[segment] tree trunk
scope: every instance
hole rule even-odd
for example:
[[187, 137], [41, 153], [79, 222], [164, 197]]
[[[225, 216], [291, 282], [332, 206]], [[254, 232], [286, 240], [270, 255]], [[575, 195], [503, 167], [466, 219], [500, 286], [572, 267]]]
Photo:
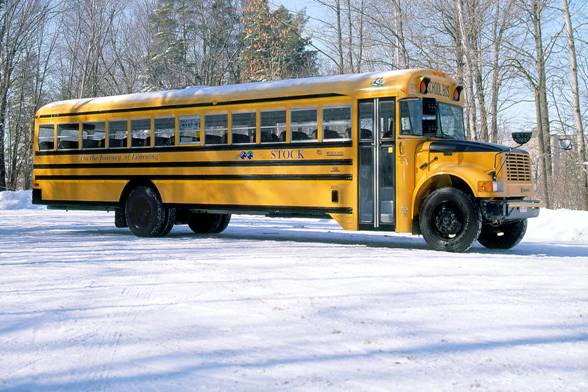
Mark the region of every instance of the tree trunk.
[[573, 109], [576, 127], [577, 158], [579, 166], [579, 172], [583, 185], [584, 210], [588, 210], [588, 165], [585, 164], [588, 160], [586, 153], [583, 124], [579, 98], [579, 90], [577, 70], [577, 61], [575, 45], [573, 28], [570, 15], [568, 0], [562, 0], [562, 10], [566, 28], [566, 35], [568, 46], [568, 52], [570, 71], [570, 77], [572, 86], [572, 97]]
[[473, 72], [472, 64], [470, 56], [471, 52], [469, 41], [469, 33], [466, 31], [464, 18], [463, 5], [462, 0], [456, 0], [456, 7], [458, 23], [458, 27], [462, 50], [462, 53], [465, 59], [465, 69], [466, 91], [465, 102], [468, 115], [468, 126], [470, 133], [470, 139], [474, 140], [478, 139], [476, 123], [476, 110], [475, 106]]
[[501, 18], [501, 7], [500, 9], [501, 0], [495, 0], [495, 18], [493, 22], [492, 29], [493, 46], [492, 49], [492, 63], [491, 86], [490, 118], [489, 141], [495, 143], [498, 141], [498, 99], [500, 87], [500, 78], [501, 78], [499, 65], [500, 59], [500, 51], [502, 40], [502, 36], [504, 29], [504, 25], [499, 22]]
[[348, 29], [348, 57], [350, 69], [352, 73], [355, 72], [353, 57], [353, 33], [352, 16], [352, 12], [350, 0], [347, 0], [346, 3], [347, 7]]
[[[534, 16], [534, 31], [536, 51], [537, 91], [536, 101], [538, 99], [540, 119], [538, 117], [538, 129], [540, 132], [539, 136], [543, 145], [542, 158], [544, 162], [544, 180], [547, 184], [547, 191], [550, 190], [552, 177], [551, 149], [550, 130], [549, 117], [547, 101], [545, 65], [545, 57], [542, 40], [542, 34], [541, 19], [542, 7], [541, 0], [534, 0], [533, 8]], [[548, 196], [546, 203], [548, 208], [553, 207]]]
[[336, 14], [337, 41], [338, 52], [339, 58], [339, 62], [338, 66], [340, 75], [344, 73], [343, 45], [342, 41], [343, 41], [342, 35], [341, 16], [341, 11], [340, 0], [336, 0], [335, 10]]
[[542, 135], [543, 134], [542, 125], [542, 116], [541, 112], [542, 110], [540, 102], [540, 94], [536, 86], [534, 89], [536, 111], [537, 131], [540, 158], [540, 162], [542, 186], [543, 201], [548, 208], [551, 207], [550, 197], [549, 192], [549, 182], [546, 175], [547, 171], [546, 166], [551, 163], [545, 159], [546, 154], [545, 141]]
[[472, 49], [471, 47], [473, 69], [475, 77], [476, 91], [476, 95], [478, 100], [480, 116], [480, 139], [484, 141], [489, 141], [487, 122], [487, 116], [485, 94], [481, 67], [479, 59], [479, 51], [478, 38], [477, 34], [472, 37]]

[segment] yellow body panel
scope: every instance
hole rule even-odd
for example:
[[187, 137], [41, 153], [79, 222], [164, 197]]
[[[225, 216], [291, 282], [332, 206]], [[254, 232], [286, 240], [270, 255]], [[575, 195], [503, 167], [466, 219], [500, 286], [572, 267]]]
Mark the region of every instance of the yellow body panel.
[[[305, 208], [325, 211], [347, 230], [358, 230], [358, 100], [393, 96], [396, 100], [396, 161], [395, 230], [410, 233], [421, 201], [434, 186], [451, 183], [452, 176], [465, 182], [477, 198], [524, 196], [532, 184], [509, 184], [506, 180], [503, 192], [478, 192], [478, 182], [489, 180], [488, 170], [494, 166], [495, 153], [456, 153], [449, 156], [428, 151], [429, 142], [420, 137], [399, 135], [399, 100], [408, 97], [422, 97], [418, 90], [419, 83], [425, 76], [441, 87], [427, 95], [444, 102], [459, 104], [450, 98], [457, 84], [441, 72], [427, 69], [418, 69], [217, 87], [194, 87], [178, 90], [56, 102], [43, 107], [37, 112], [35, 129], [33, 187], [42, 194], [42, 202], [119, 203], [129, 181], [139, 179], [151, 181], [156, 187], [164, 203], [199, 206], [213, 210], [227, 206], [240, 207], [244, 212], [249, 207], [267, 208], [268, 213], [277, 208]], [[228, 118], [228, 144], [220, 146], [206, 145], [203, 136], [196, 144], [178, 145], [178, 117], [183, 116], [203, 116], [226, 113]], [[56, 150], [56, 131], [59, 124], [79, 124], [79, 140], [82, 141], [82, 126], [83, 122], [105, 122], [105, 150]], [[326, 141], [322, 127], [324, 108], [342, 106], [352, 106], [351, 136], [350, 140]], [[291, 142], [290, 115], [292, 109], [317, 108], [317, 142]], [[288, 113], [284, 126], [287, 131], [285, 143], [261, 144], [260, 114], [268, 110], [284, 110]], [[256, 117], [255, 144], [234, 144], [230, 122], [232, 115], [242, 112], [254, 112]], [[154, 147], [154, 120], [166, 117], [175, 118], [175, 145], [168, 147]], [[130, 124], [133, 119], [150, 119], [150, 147], [130, 148]], [[117, 150], [108, 146], [109, 121], [127, 120], [127, 138], [123, 149]], [[54, 127], [53, 150], [39, 151], [38, 139], [39, 126], [48, 124]]]

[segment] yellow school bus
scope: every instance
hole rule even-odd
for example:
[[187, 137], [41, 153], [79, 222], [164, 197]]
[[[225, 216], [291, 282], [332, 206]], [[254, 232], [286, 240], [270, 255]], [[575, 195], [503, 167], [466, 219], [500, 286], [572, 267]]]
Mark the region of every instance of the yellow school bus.
[[488, 248], [509, 248], [517, 244], [525, 234], [527, 218], [539, 215], [539, 202], [532, 200], [533, 186], [528, 152], [498, 145], [466, 141], [463, 120], [461, 87], [440, 71], [428, 69], [408, 70], [320, 77], [215, 87], [193, 87], [177, 90], [54, 102], [43, 107], [36, 113], [33, 180], [33, 202], [63, 209], [114, 210], [116, 227], [127, 227], [138, 236], [165, 236], [175, 224], [188, 224], [195, 233], [219, 233], [228, 226], [231, 214], [240, 213], [272, 216], [333, 218], [345, 230], [379, 230], [421, 234], [434, 250], [465, 251], [477, 240]]

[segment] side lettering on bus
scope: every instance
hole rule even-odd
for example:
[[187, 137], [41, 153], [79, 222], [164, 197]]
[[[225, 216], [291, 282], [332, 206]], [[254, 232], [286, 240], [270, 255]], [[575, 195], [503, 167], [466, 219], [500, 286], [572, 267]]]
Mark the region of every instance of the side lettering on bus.
[[271, 158], [274, 159], [281, 160], [300, 159], [304, 159], [303, 152], [302, 150], [298, 149], [294, 150], [272, 150], [271, 153]]

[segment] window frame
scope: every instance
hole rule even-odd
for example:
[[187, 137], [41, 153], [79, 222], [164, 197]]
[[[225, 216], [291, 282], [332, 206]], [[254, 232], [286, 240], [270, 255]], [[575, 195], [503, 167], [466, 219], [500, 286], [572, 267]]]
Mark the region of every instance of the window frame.
[[[107, 130], [108, 142], [107, 149], [113, 149], [117, 150], [126, 148], [130, 148], [130, 118], [111, 118], [106, 121], [107, 125]], [[114, 122], [126, 122], [126, 135], [124, 139], [119, 139], [125, 141], [121, 147], [112, 147], [110, 143], [111, 139], [111, 127], [110, 125]]]
[[[333, 142], [348, 141], [353, 139], [353, 105], [351, 104], [347, 105], [343, 104], [341, 105], [327, 106], [323, 106], [322, 109], [321, 127], [322, 141], [328, 143]], [[349, 119], [349, 123], [351, 131], [351, 134], [349, 138], [345, 137], [341, 138], [331, 138], [327, 139], [325, 136], [325, 110], [332, 109], [341, 109], [343, 108], [349, 108], [350, 117]]]
[[[108, 137], [107, 132], [107, 120], [103, 120], [101, 121], [85, 121], [81, 122], [81, 142], [80, 149], [83, 150], [99, 150], [106, 149], [107, 147], [107, 141]], [[102, 123], [103, 125], [104, 139], [104, 147], [84, 147], [84, 125], [87, 124], [99, 124], [97, 123]]]
[[[199, 146], [203, 145], [204, 141], [203, 134], [204, 134], [203, 123], [203, 114], [200, 112], [181, 112], [176, 114], [177, 122], [177, 135], [176, 146]], [[198, 140], [191, 142], [181, 142], [181, 135], [180, 124], [182, 118], [198, 118]]]
[[[253, 145], [258, 143], [257, 136], [257, 132], [259, 125], [260, 118], [258, 118], [258, 111], [254, 109], [254, 110], [231, 111], [230, 114], [231, 121], [230, 122], [230, 126], [231, 144], [240, 145]], [[233, 126], [234, 116], [236, 115], [240, 115], [245, 114], [253, 115], [254, 120], [255, 124], [253, 128], [254, 132], [254, 141], [245, 143], [236, 143], [233, 136], [234, 134], [233, 130], [236, 128]], [[239, 130], [244, 128], [238, 127]], [[251, 130], [251, 127], [246, 128]]]
[[[153, 140], [151, 146], [159, 148], [172, 147], [176, 145], [176, 137], [178, 125], [178, 120], [176, 115], [170, 113], [170, 114], [154, 116], [152, 120], [152, 130]], [[158, 145], [157, 142], [156, 124], [157, 120], [163, 120], [161, 119], [169, 120], [173, 120], [173, 124], [171, 136], [173, 143], [169, 144], [162, 145]]]
[[[38, 125], [37, 134], [37, 141], [36, 139], [37, 147], [37, 151], [55, 151], [57, 146], [56, 139], [56, 123], [49, 123], [45, 124], [40, 124]], [[52, 148], [48, 149], [41, 149], [40, 139], [41, 133], [41, 128], [48, 128], [50, 125], [53, 129]]]
[[[319, 117], [320, 111], [318, 105], [313, 107], [297, 107], [289, 109], [289, 130], [288, 128], [289, 139], [291, 143], [319, 143]], [[310, 111], [313, 110], [316, 112], [316, 139], [298, 140], [293, 140], [293, 130], [292, 113], [299, 111]]]
[[[201, 124], [203, 124], [202, 131], [203, 138], [202, 139], [204, 145], [213, 146], [221, 146], [230, 145], [231, 140], [230, 131], [230, 114], [227, 110], [222, 112], [217, 112], [203, 113], [202, 117]], [[226, 133], [227, 139], [225, 143], [206, 143], [206, 116], [222, 116], [226, 116]], [[222, 141], [222, 136], [221, 139]]]
[[[151, 116], [147, 117], [140, 116], [142, 117], [131, 118], [129, 119], [128, 130], [129, 143], [129, 147], [135, 149], [140, 148], [153, 147], [153, 120]], [[147, 145], [137, 146], [133, 146], [133, 121], [149, 121], [149, 135], [148, 133], [149, 142]], [[141, 129], [139, 130], [145, 131], [145, 129]]]
[[[55, 135], [56, 135], [55, 140], [56, 145], [55, 146], [55, 150], [60, 151], [69, 151], [80, 150], [80, 142], [81, 136], [80, 132], [81, 128], [81, 123], [79, 122], [62, 122], [56, 124]], [[60, 139], [59, 138], [59, 127], [65, 125], [74, 125], [72, 124], [77, 124], [77, 147], [73, 148], [59, 148]]]
[[[287, 144], [289, 136], [289, 117], [288, 112], [290, 111], [286, 108], [280, 108], [276, 109], [259, 110], [259, 124], [260, 144]], [[270, 113], [273, 112], [284, 112], [285, 116], [284, 119], [286, 120], [284, 121], [286, 136], [286, 140], [282, 141], [281, 140], [275, 141], [266, 141], [264, 142], [262, 137], [263, 133], [263, 129], [262, 120], [263, 113]], [[264, 128], [273, 127], [271, 126], [267, 126]], [[275, 126], [277, 130], [277, 122]], [[279, 135], [278, 138], [279, 140]]]

